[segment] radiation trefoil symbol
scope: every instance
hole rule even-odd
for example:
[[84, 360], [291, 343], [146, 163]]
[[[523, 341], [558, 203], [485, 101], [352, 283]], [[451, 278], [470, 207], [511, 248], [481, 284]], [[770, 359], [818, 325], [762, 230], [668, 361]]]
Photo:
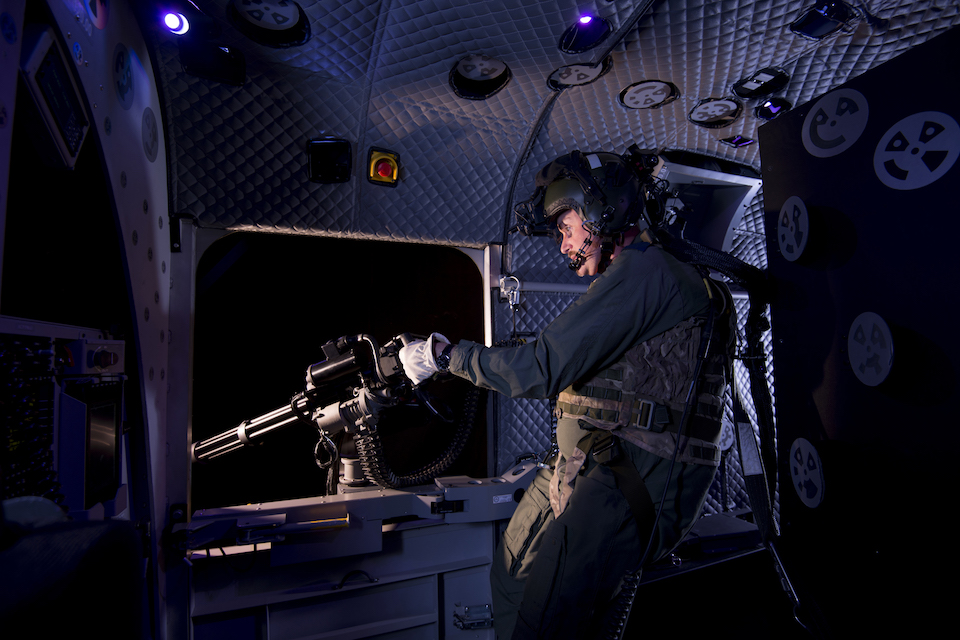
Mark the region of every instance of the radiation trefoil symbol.
[[852, 322], [848, 339], [848, 353], [851, 366], [856, 377], [866, 386], [877, 386], [887, 378], [893, 365], [894, 357], [894, 348], [891, 330], [881, 316], [872, 312], [863, 312]]
[[960, 154], [960, 125], [950, 116], [942, 112], [928, 111], [914, 114], [899, 121], [885, 133], [877, 145], [874, 155], [874, 168], [877, 176], [884, 185], [897, 190], [910, 190], [924, 187], [936, 181], [950, 170]]
[[479, 55], [473, 54], [462, 59], [458, 65], [457, 70], [464, 76], [469, 79], [476, 80], [484, 80], [498, 76], [502, 73], [505, 67], [504, 63], [497, 60], [486, 55]]
[[134, 76], [131, 64], [131, 57], [126, 47], [122, 43], [118, 43], [115, 48], [114, 55], [113, 74], [114, 86], [119, 103], [124, 110], [129, 110], [133, 103], [135, 93], [134, 88]]
[[790, 477], [791, 483], [797, 495], [803, 504], [810, 508], [816, 508], [822, 503], [824, 491], [824, 477], [820, 458], [816, 449], [809, 441], [803, 438], [799, 438], [793, 442], [790, 452]]
[[[296, 3], [285, 0], [241, 0], [240, 4], [244, 7], [242, 15], [249, 22], [257, 26], [275, 31], [294, 26], [299, 22], [299, 7]], [[258, 5], [254, 9], [252, 5]]]
[[808, 153], [816, 157], [823, 158], [835, 156], [845, 151], [857, 142], [866, 127], [869, 115], [868, 101], [860, 92], [850, 89], [839, 89], [820, 98], [809, 111], [804, 121], [801, 136], [804, 147]]
[[778, 229], [778, 238], [780, 251], [784, 258], [792, 262], [797, 260], [802, 254], [808, 242], [809, 230], [809, 216], [804, 202], [798, 196], [792, 196], [785, 201], [780, 211]]

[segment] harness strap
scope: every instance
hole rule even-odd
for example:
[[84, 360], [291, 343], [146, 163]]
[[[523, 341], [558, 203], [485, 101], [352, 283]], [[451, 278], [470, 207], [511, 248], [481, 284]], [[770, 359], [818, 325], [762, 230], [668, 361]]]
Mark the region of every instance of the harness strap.
[[653, 501], [645, 484], [636, 468], [627, 456], [623, 455], [619, 438], [611, 433], [604, 431], [593, 431], [579, 440], [577, 448], [594, 457], [597, 462], [606, 466], [613, 472], [619, 489], [627, 501], [636, 524], [639, 535], [642, 539], [649, 530], [654, 537], [659, 534], [653, 530], [656, 520], [656, 511]]
[[[619, 402], [623, 396], [619, 390], [588, 386], [580, 389], [578, 395], [561, 392], [556, 404], [557, 408], [564, 414], [577, 417], [587, 417], [614, 424], [621, 423], [621, 413], [614, 409], [589, 406], [589, 400], [584, 401], [583, 397]], [[630, 406], [631, 414], [626, 421], [626, 426], [633, 426], [656, 433], [679, 433], [682, 412], [644, 398], [635, 398]], [[719, 432], [722, 408], [698, 401], [693, 408], [695, 412], [690, 416], [685, 435], [707, 441], [713, 441]], [[577, 400], [576, 404], [569, 402], [570, 399]]]

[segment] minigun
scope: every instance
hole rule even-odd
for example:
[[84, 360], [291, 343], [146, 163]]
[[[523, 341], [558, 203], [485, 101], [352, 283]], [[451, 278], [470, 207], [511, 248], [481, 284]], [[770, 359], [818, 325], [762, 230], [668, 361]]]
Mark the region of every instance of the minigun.
[[404, 374], [399, 356], [400, 349], [414, 340], [413, 336], [404, 332], [381, 346], [369, 335], [344, 336], [321, 346], [325, 359], [306, 368], [304, 391], [295, 394], [289, 403], [212, 437], [192, 444], [190, 448], [191, 460], [196, 463], [208, 461], [256, 443], [266, 435], [293, 424], [306, 423], [318, 429], [319, 437], [314, 453], [318, 466], [332, 474], [338, 472], [339, 450], [332, 437], [342, 433], [353, 437], [365, 478], [387, 489], [426, 483], [447, 468], [461, 452], [472, 427], [477, 401], [476, 392], [467, 402], [452, 443], [438, 460], [411, 474], [398, 475], [391, 471], [384, 458], [377, 428], [381, 411], [399, 405], [417, 402], [446, 422], [454, 422], [452, 412], [432, 399], [422, 388], [414, 386]]

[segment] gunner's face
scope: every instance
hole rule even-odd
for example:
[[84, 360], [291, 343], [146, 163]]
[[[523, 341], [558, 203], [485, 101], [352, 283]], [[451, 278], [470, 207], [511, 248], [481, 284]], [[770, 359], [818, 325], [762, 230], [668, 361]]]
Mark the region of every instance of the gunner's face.
[[592, 242], [584, 250], [585, 260], [577, 272], [578, 276], [592, 276], [598, 273], [601, 254], [599, 237], [588, 232], [583, 226], [583, 222], [578, 214], [572, 209], [560, 215], [557, 219], [557, 227], [561, 239], [560, 252], [572, 260], [576, 257], [577, 252], [584, 246], [584, 242], [589, 238]]

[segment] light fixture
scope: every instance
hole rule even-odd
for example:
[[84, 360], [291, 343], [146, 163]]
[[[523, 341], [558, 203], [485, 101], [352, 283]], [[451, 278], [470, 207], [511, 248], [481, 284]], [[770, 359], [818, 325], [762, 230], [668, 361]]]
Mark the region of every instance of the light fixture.
[[578, 54], [587, 51], [600, 44], [611, 33], [611, 27], [606, 20], [598, 16], [583, 14], [578, 18], [576, 22], [563, 33], [559, 42], [559, 49], [565, 53]]
[[184, 0], [177, 3], [170, 3], [166, 11], [160, 15], [161, 22], [168, 31], [177, 36], [180, 62], [185, 73], [205, 79], [237, 86], [242, 86], [246, 78], [246, 66], [245, 59], [241, 51], [217, 41], [222, 34], [220, 23], [203, 13], [191, 0]]
[[735, 135], [727, 138], [720, 139], [720, 142], [735, 148], [740, 148], [752, 144], [756, 141], [741, 135]]
[[754, 114], [759, 118], [765, 120], [772, 120], [778, 117], [787, 111], [792, 107], [791, 103], [783, 98], [777, 97], [765, 100], [755, 108]]
[[184, 35], [189, 31], [190, 25], [188, 20], [184, 14], [176, 11], [167, 11], [163, 17], [163, 23], [170, 32], [176, 35]]
[[843, 27], [853, 18], [857, 15], [856, 11], [844, 2], [835, 0], [820, 0], [814, 7], [807, 10], [796, 20], [790, 24], [790, 29], [793, 33], [812, 40], [820, 40]]
[[756, 98], [772, 94], [781, 90], [788, 84], [790, 77], [784, 70], [774, 67], [767, 67], [755, 72], [750, 76], [739, 81], [732, 88], [734, 94], [741, 98], [748, 99]]

